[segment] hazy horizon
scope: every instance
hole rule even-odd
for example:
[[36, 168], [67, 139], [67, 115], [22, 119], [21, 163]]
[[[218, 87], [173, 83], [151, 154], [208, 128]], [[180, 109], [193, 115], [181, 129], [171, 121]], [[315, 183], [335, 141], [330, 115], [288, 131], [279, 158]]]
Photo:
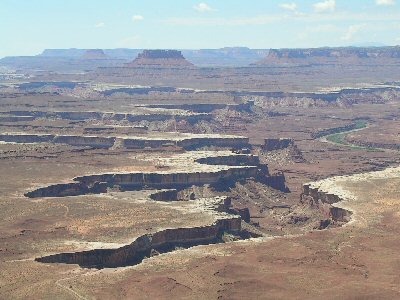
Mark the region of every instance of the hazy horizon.
[[185, 51], [208, 50], [235, 49], [240, 49], [240, 48], [252, 50], [260, 50], [283, 49], [301, 49], [324, 48], [344, 48], [351, 47], [358, 48], [369, 47], [373, 48], [386, 47], [396, 47], [400, 46], [400, 44], [394, 44], [390, 45], [377, 43], [364, 43], [360, 44], [337, 46], [333, 46], [327, 45], [311, 47], [283, 47], [273, 48], [269, 47], [261, 48], [253, 48], [245, 46], [240, 45], [236, 46], [224, 46], [217, 48], [210, 47], [198, 48], [164, 48], [156, 47], [142, 48], [138, 47], [134, 48], [125, 47], [105, 48], [96, 47], [92, 48], [69, 47], [67, 48], [45, 48], [36, 53], [33, 53], [32, 56], [41, 54], [45, 51], [50, 50], [174, 50]]
[[116, 3], [104, 3], [92, 0], [84, 1], [72, 0], [62, 4], [49, 0], [23, 1], [3, 0], [0, 6], [0, 34], [3, 46], [0, 50], [0, 57], [40, 54], [44, 49], [114, 49], [118, 48], [139, 49], [217, 49], [225, 47], [247, 47], [253, 49], [337, 47], [360, 45], [370, 43], [382, 45], [398, 45], [400, 41], [400, 9], [396, 0], [316, 0], [258, 1], [250, 3], [240, 0], [233, 3], [227, 0], [193, 1], [176, 0], [172, 3], [158, 0], [150, 0], [145, 2], [121, 0]]

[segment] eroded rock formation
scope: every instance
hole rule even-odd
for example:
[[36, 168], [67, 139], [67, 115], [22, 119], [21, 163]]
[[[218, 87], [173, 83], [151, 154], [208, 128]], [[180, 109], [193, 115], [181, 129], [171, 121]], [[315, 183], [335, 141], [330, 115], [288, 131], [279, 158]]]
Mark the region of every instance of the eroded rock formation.
[[291, 146], [294, 146], [294, 140], [289, 138], [267, 138], [269, 139], [265, 139], [264, 144], [261, 148], [265, 151], [270, 151], [281, 150], [287, 148]]
[[362, 48], [354, 47], [332, 48], [293, 49], [271, 49], [267, 57], [263, 60], [257, 63], [259, 65], [274, 65], [278, 64], [287, 65], [304, 65], [327, 64], [392, 64], [400, 62], [400, 47], [386, 47]]
[[181, 51], [173, 50], [144, 50], [135, 60], [125, 66], [130, 67], [168, 67], [166, 68], [173, 67], [191, 67], [194, 65], [187, 61], [182, 55]]
[[246, 147], [248, 144], [248, 138], [236, 136], [202, 135], [197, 135], [183, 134], [169, 139], [165, 138], [149, 137], [145, 136], [129, 137], [90, 136], [72, 135], [31, 134], [17, 133], [18, 134], [9, 133], [9, 134], [0, 134], [0, 141], [18, 143], [50, 143], [67, 144], [73, 146], [80, 146], [96, 148], [112, 148], [116, 143], [120, 147], [131, 149], [160, 148], [174, 146], [180, 147], [186, 149], [195, 149], [208, 146], [236, 148]]
[[203, 205], [206, 210], [212, 210], [217, 220], [209, 225], [194, 227], [165, 229], [152, 233], [142, 235], [130, 244], [116, 249], [96, 249], [87, 251], [71, 253], [61, 253], [37, 258], [36, 261], [44, 263], [56, 263], [77, 264], [82, 267], [93, 268], [114, 268], [135, 265], [139, 263], [144, 259], [152, 256], [152, 253], [162, 253], [174, 251], [177, 248], [187, 248], [198, 245], [202, 245], [225, 242], [223, 236], [225, 232], [232, 234], [240, 235], [242, 229], [240, 216], [232, 215], [222, 212], [217, 212], [219, 207], [224, 206], [227, 197], [218, 197], [211, 199], [203, 199]]
[[337, 222], [341, 222], [346, 223], [350, 221], [353, 213], [352, 211], [333, 205], [346, 199], [337, 194], [323, 190], [317, 182], [303, 185], [302, 201], [310, 203], [313, 206], [315, 206], [328, 213], [330, 219]]
[[81, 57], [81, 59], [86, 60], [104, 60], [109, 59], [111, 58], [107, 56], [102, 49], [88, 49], [90, 50], [86, 50], [86, 51]]
[[74, 178], [75, 183], [59, 184], [37, 189], [31, 192], [26, 193], [26, 196], [31, 198], [46, 197], [57, 197], [83, 195], [90, 193], [103, 193], [105, 189], [99, 188], [104, 186], [111, 187], [118, 186], [126, 190], [137, 190], [141, 189], [145, 186], [149, 188], [159, 189], [184, 188], [194, 185], [217, 184], [222, 181], [227, 182], [253, 177], [257, 177], [260, 169], [256, 166], [246, 166], [224, 169], [210, 172], [204, 171], [181, 173], [140, 173], [108, 174], [92, 175]]
[[277, 172], [279, 173], [268, 175], [270, 176], [266, 177], [265, 181], [267, 184], [269, 186], [277, 190], [284, 192], [289, 192], [289, 188], [286, 185], [286, 181], [285, 176], [283, 172]]
[[191, 123], [197, 122], [203, 120], [211, 120], [212, 116], [206, 113], [197, 113], [183, 110], [159, 109], [158, 110], [144, 107], [138, 107], [138, 111], [140, 109], [144, 112], [135, 114], [131, 113], [126, 113], [86, 111], [85, 112], [75, 111], [20, 111], [0, 112], [0, 115], [5, 114], [9, 117], [14, 117], [21, 121], [26, 120], [21, 118], [27, 118], [26, 121], [39, 118], [56, 118], [75, 121], [100, 120], [113, 120], [117, 121], [126, 120], [130, 122], [134, 122], [147, 121], [151, 122], [156, 121], [164, 121], [173, 118], [177, 121], [186, 120]]

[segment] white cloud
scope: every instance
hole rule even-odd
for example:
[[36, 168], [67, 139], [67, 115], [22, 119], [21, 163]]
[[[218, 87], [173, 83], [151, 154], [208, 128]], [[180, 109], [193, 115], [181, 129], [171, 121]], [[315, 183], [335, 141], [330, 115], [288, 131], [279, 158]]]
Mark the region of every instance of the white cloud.
[[396, 1], [394, 0], [377, 0], [375, 1], [377, 5], [382, 6], [391, 6], [396, 4]]
[[266, 16], [257, 16], [246, 18], [185, 18], [187, 17], [179, 18], [169, 18], [162, 21], [161, 22], [169, 25], [180, 26], [233, 26], [260, 25], [264, 25], [272, 23], [281, 21], [288, 18], [288, 16], [280, 15], [268, 15]]
[[132, 17], [132, 21], [136, 22], [141, 21], [145, 20], [143, 19], [145, 18], [141, 15], [133, 15]]
[[281, 8], [287, 10], [292, 11], [296, 11], [297, 9], [297, 4], [293, 2], [291, 3], [284, 3], [280, 5]]
[[355, 25], [349, 26], [346, 32], [342, 37], [342, 40], [349, 41], [353, 40], [355, 35], [361, 31], [365, 26], [366, 28], [366, 24], [359, 24]]
[[398, 20], [400, 20], [400, 13], [375, 13], [373, 14], [361, 13], [337, 12], [333, 14], [327, 14], [313, 13], [309, 14], [297, 13], [290, 15], [285, 14], [263, 15], [254, 16], [246, 18], [239, 18], [235, 17], [231, 18], [209, 18], [203, 17], [193, 18], [183, 17], [169, 18], [160, 20], [160, 23], [176, 26], [203, 26], [207, 27], [214, 26], [238, 26], [261, 25], [274, 24], [282, 22], [295, 21], [314, 24], [320, 24], [336, 22], [356, 22], [360, 23], [373, 22], [394, 22], [399, 25]]
[[100, 28], [105, 27], [105, 23], [104, 22], [100, 22], [94, 25], [95, 28]]
[[203, 13], [205, 12], [209, 12], [213, 10], [208, 4], [201, 2], [203, 3], [200, 3], [194, 6], [193, 8], [199, 12]]
[[314, 4], [313, 7], [314, 7], [314, 11], [318, 13], [333, 12], [335, 11], [336, 7], [336, 0], [327, 0], [325, 1], [319, 2]]

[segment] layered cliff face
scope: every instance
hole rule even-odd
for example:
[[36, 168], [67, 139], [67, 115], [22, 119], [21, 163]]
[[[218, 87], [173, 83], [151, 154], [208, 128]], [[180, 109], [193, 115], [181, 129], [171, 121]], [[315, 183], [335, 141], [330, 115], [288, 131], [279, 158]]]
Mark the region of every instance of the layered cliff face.
[[[208, 218], [196, 225], [174, 227], [173, 222], [166, 228], [157, 228], [136, 238], [132, 243], [109, 248], [104, 247], [83, 251], [45, 255], [34, 259], [38, 262], [74, 264], [87, 268], [115, 268], [135, 265], [152, 256], [194, 246], [228, 242], [235, 240], [261, 236], [246, 227], [242, 229], [242, 220], [250, 221], [250, 214], [248, 209], [237, 211], [231, 208], [231, 199], [226, 196], [215, 195], [206, 197], [194, 198], [186, 204], [186, 209], [203, 215]], [[210, 158], [211, 151], [205, 152], [180, 154], [180, 160], [170, 163], [174, 164], [182, 160], [186, 160], [186, 165], [179, 164], [177, 172], [166, 171], [142, 173], [111, 173], [86, 176], [75, 178], [73, 183], [59, 184], [41, 188], [26, 194], [29, 197], [56, 197], [75, 196], [92, 193], [105, 193], [110, 188], [118, 188], [122, 193], [132, 187], [139, 190], [144, 189], [154, 189], [152, 194], [146, 196], [153, 201], [178, 201], [178, 189], [195, 185], [217, 184], [257, 177], [262, 173], [264, 177], [268, 176], [268, 170], [260, 165], [257, 157], [250, 155], [238, 154], [228, 151], [217, 152], [214, 157]], [[155, 190], [159, 188], [170, 188], [167, 190]], [[254, 162], [255, 166], [248, 166]], [[181, 170], [190, 170], [185, 173]], [[240, 166], [234, 164], [245, 164]]]
[[351, 210], [344, 208], [340, 207], [337, 203], [348, 200], [348, 196], [344, 193], [338, 192], [332, 189], [333, 190], [325, 189], [323, 180], [319, 182], [312, 183], [303, 185], [302, 201], [310, 203], [312, 206], [316, 206], [328, 216], [332, 221], [336, 222], [345, 223], [350, 222], [353, 214]]
[[32, 121], [36, 118], [29, 116], [0, 116], [0, 122], [23, 122]]
[[72, 253], [63, 253], [37, 258], [36, 261], [46, 263], [56, 263], [77, 264], [82, 267], [93, 268], [115, 268], [139, 264], [144, 259], [162, 253], [174, 251], [177, 248], [188, 248], [193, 246], [219, 243], [223, 242], [222, 234], [226, 231], [236, 233], [241, 232], [241, 218], [238, 216], [231, 215], [218, 220], [209, 226], [168, 229], [163, 230], [152, 234], [146, 234], [137, 238], [132, 244], [116, 249], [98, 249], [87, 251]]
[[337, 176], [310, 183], [303, 185], [302, 201], [320, 209], [329, 219], [329, 220], [340, 224], [351, 223], [352, 226], [365, 228], [373, 226], [379, 222], [384, 212], [393, 212], [393, 206], [396, 205], [399, 192], [400, 167], [393, 167], [384, 170], [351, 175]]
[[125, 66], [130, 67], [148, 67], [167, 68], [176, 67], [180, 68], [185, 67], [191, 67], [194, 65], [187, 61], [182, 55], [181, 51], [173, 50], [144, 50], [135, 60]]
[[246, 166], [244, 167], [236, 167], [220, 170], [202, 171], [182, 173], [131, 173], [119, 174], [115, 173], [83, 176], [74, 179], [75, 183], [71, 183], [51, 185], [47, 187], [40, 188], [27, 193], [26, 196], [31, 198], [48, 197], [56, 197], [73, 196], [97, 193], [103, 193], [107, 191], [107, 187], [112, 188], [116, 186], [123, 188], [125, 190], [139, 190], [144, 187], [158, 189], [184, 188], [194, 185], [216, 184], [245, 179], [258, 176], [259, 170], [258, 166]]
[[[144, 188], [181, 190], [193, 186], [213, 185], [221, 188], [237, 181], [242, 181], [251, 178], [258, 179], [279, 189], [285, 189], [285, 180], [283, 175], [270, 175], [267, 166], [260, 163], [258, 157], [251, 155], [241, 155], [235, 154], [229, 151], [221, 151], [214, 154], [208, 151], [200, 151], [196, 152], [188, 152], [175, 155], [174, 158], [166, 158], [165, 161], [160, 160], [159, 163], [168, 167], [165, 171], [161, 170], [157, 172], [126, 172], [122, 173], [116, 172], [88, 175], [74, 178], [70, 183], [57, 184], [32, 190], [24, 195], [31, 198], [46, 197], [57, 197], [72, 196], [88, 194], [95, 194], [107, 192], [107, 188], [112, 188], [117, 187], [122, 190], [140, 190]], [[167, 191], [153, 197], [156, 198], [174, 199], [176, 193]]]
[[211, 121], [212, 115], [205, 113], [199, 113], [187, 110], [181, 109], [156, 108], [152, 107], [136, 107], [136, 113], [101, 112], [93, 111], [18, 111], [0, 112], [0, 116], [5, 115], [8, 117], [19, 117], [18, 121], [27, 121], [39, 118], [58, 118], [68, 120], [77, 120], [81, 121], [96, 120], [115, 120], [117, 121], [126, 120], [130, 122], [153, 121], [164, 121], [173, 118], [178, 121], [182, 120], [186, 120], [191, 123], [203, 120]]
[[[255, 178], [260, 175], [260, 169], [256, 166], [247, 166], [243, 167], [235, 167], [215, 170], [180, 173], [130, 173], [120, 174], [114, 173], [84, 176], [75, 178], [74, 182], [63, 184], [56, 184], [34, 190], [25, 194], [27, 197], [34, 198], [72, 196], [103, 193], [107, 192], [107, 188], [119, 187], [125, 190], [139, 190], [143, 188], [164, 189], [172, 189], [177, 188], [181, 189], [195, 185], [199, 186], [207, 184], [216, 185], [224, 185], [228, 182], [232, 182], [249, 178]], [[262, 174], [268, 178], [268, 173]]]
[[209, 146], [234, 148], [239, 149], [248, 146], [249, 139], [245, 137], [224, 135], [197, 135], [183, 134], [166, 138], [150, 136], [128, 136], [124, 137], [102, 136], [65, 135], [36, 134], [14, 133], [7, 133], [5, 134], [0, 134], [0, 141], [15, 143], [44, 143], [65, 144], [73, 146], [80, 146], [85, 147], [110, 149], [114, 146], [123, 147], [129, 149], [143, 149], [147, 148], [158, 149], [165, 147], [175, 146], [190, 150], [196, 149]]
[[[302, 153], [295, 143], [295, 141], [291, 138], [268, 138], [264, 140], [264, 144], [261, 147], [261, 152], [264, 157], [265, 161], [269, 163], [275, 163], [280, 164], [285, 163], [304, 162], [305, 160]], [[281, 188], [278, 189], [282, 190]]]
[[280, 150], [287, 148], [291, 146], [294, 146], [294, 140], [289, 138], [267, 138], [269, 139], [265, 139], [264, 144], [261, 148], [265, 151], [269, 151]]
[[400, 46], [395, 47], [363, 48], [352, 47], [342, 48], [326, 48], [304, 49], [271, 49], [267, 57], [263, 60], [257, 63], [257, 65], [273, 65], [280, 64], [285, 65], [296, 64], [300, 65], [307, 64], [396, 64], [400, 63]]

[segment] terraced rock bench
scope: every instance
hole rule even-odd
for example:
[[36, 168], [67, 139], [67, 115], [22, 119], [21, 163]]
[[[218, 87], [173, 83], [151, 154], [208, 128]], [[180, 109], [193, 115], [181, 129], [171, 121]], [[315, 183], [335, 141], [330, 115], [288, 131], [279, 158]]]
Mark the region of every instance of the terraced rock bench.
[[169, 138], [146, 136], [92, 136], [70, 135], [37, 134], [17, 133], [7, 133], [0, 135], [0, 141], [15, 143], [50, 143], [65, 144], [73, 146], [85, 146], [95, 148], [112, 148], [116, 142], [119, 147], [130, 149], [160, 148], [170, 146], [175, 146], [190, 150], [210, 146], [236, 148], [242, 148], [248, 146], [249, 139], [245, 137], [228, 135], [184, 134], [169, 134]]
[[224, 203], [226, 197], [216, 197], [218, 198], [202, 199], [203, 208], [214, 214], [216, 219], [212, 224], [201, 226], [188, 227], [164, 229], [153, 233], [143, 235], [134, 240], [131, 244], [115, 249], [96, 249], [80, 252], [55, 254], [41, 257], [34, 259], [38, 262], [47, 263], [54, 263], [77, 264], [82, 267], [91, 268], [115, 268], [135, 265], [140, 263], [144, 259], [162, 253], [174, 251], [177, 247], [182, 248], [189, 248], [194, 246], [220, 243], [224, 242], [223, 236], [225, 232], [239, 235], [242, 229], [240, 216], [214, 211], [214, 209]]

